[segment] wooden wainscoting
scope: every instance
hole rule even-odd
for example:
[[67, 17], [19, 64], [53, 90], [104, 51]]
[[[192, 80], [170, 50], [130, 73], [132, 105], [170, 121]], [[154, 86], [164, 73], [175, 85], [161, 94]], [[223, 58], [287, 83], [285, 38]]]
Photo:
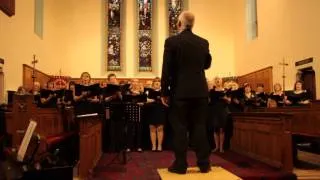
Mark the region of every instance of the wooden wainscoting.
[[249, 83], [251, 86], [253, 90], [255, 90], [258, 84], [263, 84], [265, 88], [264, 88], [266, 92], [272, 92], [273, 90], [273, 75], [272, 73], [273, 69], [271, 66], [266, 68], [252, 72], [248, 74], [244, 75], [238, 77], [238, 82], [241, 86], [244, 83]]
[[[33, 68], [31, 66], [24, 64], [23, 65], [23, 87], [28, 91], [32, 89], [33, 85], [33, 80], [32, 75], [33, 77]], [[47, 82], [53, 77], [45, 73], [40, 71], [40, 70], [35, 69], [35, 77], [36, 77], [35, 81], [38, 81], [41, 85], [41, 87], [45, 87], [43, 86], [47, 84]]]
[[[127, 82], [133, 79], [138, 79], [142, 84], [146, 84], [147, 81], [151, 81], [155, 78], [117, 78], [119, 82], [123, 81]], [[107, 77], [105, 78], [92, 78], [92, 82], [94, 83], [98, 83], [105, 82], [107, 81]], [[73, 81], [77, 83], [80, 83], [80, 78], [72, 78], [71, 81]]]
[[[12, 112], [6, 112], [6, 120], [7, 132], [12, 135], [12, 144], [14, 148], [19, 146], [24, 135], [24, 131], [27, 129], [30, 119], [32, 119], [37, 122], [37, 126], [34, 133], [37, 133], [44, 137], [52, 135], [60, 134], [64, 131], [63, 124], [63, 119], [62, 114], [60, 110], [56, 108], [39, 108], [33, 103], [34, 97], [31, 95], [24, 95], [22, 96], [18, 95], [14, 95], [13, 107]], [[21, 131], [21, 133], [18, 132]]]

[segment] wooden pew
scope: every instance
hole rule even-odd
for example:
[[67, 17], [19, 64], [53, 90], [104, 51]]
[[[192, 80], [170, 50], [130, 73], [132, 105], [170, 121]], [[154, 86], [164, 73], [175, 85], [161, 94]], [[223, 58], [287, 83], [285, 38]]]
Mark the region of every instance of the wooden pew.
[[[269, 149], [273, 149], [278, 146], [272, 134], [277, 133], [284, 133], [290, 136], [289, 141], [284, 141], [282, 145], [290, 148], [291, 157], [286, 157], [292, 159], [292, 135], [302, 136], [304, 140], [307, 140], [311, 142], [320, 142], [320, 110], [319, 106], [312, 106], [299, 107], [289, 107], [273, 108], [259, 109], [258, 112], [232, 113], [234, 124], [234, 134], [231, 143], [232, 149], [237, 152], [244, 153], [249, 156], [267, 163], [270, 165], [286, 170], [292, 170], [292, 161], [287, 160], [279, 164], [270, 162], [269, 159], [274, 160], [275, 157], [263, 151], [268, 151], [268, 149], [255, 149], [254, 147], [264, 146], [265, 140], [269, 145]], [[277, 153], [287, 153], [281, 148], [279, 148]], [[259, 135], [263, 132], [267, 133], [268, 137]], [[282, 164], [285, 162], [290, 162], [290, 164]], [[277, 123], [275, 123], [274, 119], [278, 119]], [[275, 131], [274, 127], [278, 127], [277, 131]], [[272, 142], [271, 145], [268, 141]], [[250, 137], [254, 135], [254, 138]], [[276, 159], [277, 162], [280, 159]]]
[[282, 112], [292, 114], [292, 121], [291, 121], [287, 123], [285, 129], [291, 133], [291, 134], [311, 137], [320, 138], [320, 106], [311, 104], [313, 105], [308, 106], [298, 107], [292, 107], [270, 108], [266, 108], [265, 111], [268, 112]]
[[232, 117], [234, 122], [233, 136], [231, 140], [231, 150], [250, 157], [263, 162], [272, 166], [278, 168], [289, 171], [293, 170], [292, 153], [291, 143], [292, 141], [290, 132], [286, 131], [285, 126], [286, 123], [292, 121], [292, 115], [283, 113], [261, 113], [250, 112], [246, 113], [232, 113]]
[[[72, 152], [75, 153], [79, 153], [79, 177], [86, 178], [93, 169], [102, 155], [101, 134], [102, 123], [98, 115], [92, 116], [76, 118], [74, 114], [73, 108], [67, 108], [63, 109], [55, 108], [38, 108], [33, 102], [33, 95], [22, 95], [24, 96], [14, 95], [14, 100], [12, 112], [8, 112], [4, 115], [6, 116], [7, 132], [12, 135], [12, 147], [19, 147], [24, 134], [23, 132], [27, 127], [30, 119], [34, 120], [38, 123], [35, 132], [41, 135], [43, 139], [47, 140], [51, 138], [50, 143], [60, 138], [59, 135], [69, 131], [77, 131], [80, 137], [79, 149], [79, 152]], [[48, 144], [40, 147], [39, 154], [47, 150]]]

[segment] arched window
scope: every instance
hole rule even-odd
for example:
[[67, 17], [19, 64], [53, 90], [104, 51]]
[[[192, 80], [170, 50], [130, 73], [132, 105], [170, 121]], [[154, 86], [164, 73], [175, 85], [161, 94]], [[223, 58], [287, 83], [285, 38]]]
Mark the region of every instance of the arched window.
[[247, 32], [247, 36], [248, 40], [252, 40], [258, 37], [258, 30], [257, 13], [257, 0], [247, 0], [246, 9], [246, 16]]
[[43, 37], [43, 27], [44, 11], [44, 4], [43, 0], [35, 0], [35, 10], [34, 14], [35, 12], [34, 19], [34, 31], [36, 35], [42, 39]]

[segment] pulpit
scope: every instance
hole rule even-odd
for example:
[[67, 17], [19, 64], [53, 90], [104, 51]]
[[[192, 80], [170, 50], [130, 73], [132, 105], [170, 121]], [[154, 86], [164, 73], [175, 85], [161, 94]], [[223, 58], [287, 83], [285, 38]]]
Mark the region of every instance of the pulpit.
[[78, 169], [80, 178], [85, 178], [90, 174], [102, 155], [102, 123], [98, 114], [96, 113], [92, 114], [77, 115], [76, 117], [76, 121], [77, 121], [79, 125], [80, 139], [80, 150], [79, 165]]

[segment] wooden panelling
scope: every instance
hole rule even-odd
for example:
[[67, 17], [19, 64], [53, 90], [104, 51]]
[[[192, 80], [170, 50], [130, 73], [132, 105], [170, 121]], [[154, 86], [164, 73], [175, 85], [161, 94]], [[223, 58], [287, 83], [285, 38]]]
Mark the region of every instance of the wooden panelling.
[[[23, 64], [23, 87], [28, 91], [32, 89], [33, 85], [33, 69], [32, 67], [25, 64]], [[36, 69], [35, 70], [35, 81], [41, 82], [40, 83], [42, 88], [43, 87], [47, 84], [47, 82], [53, 77]]]
[[44, 137], [58, 134], [62, 133], [64, 129], [63, 126], [63, 118], [61, 113], [59, 109], [55, 108], [38, 108], [33, 102], [33, 95], [26, 95], [22, 96], [18, 95], [14, 95], [14, 100], [12, 112], [6, 113], [6, 120], [7, 132], [12, 135], [12, 143], [13, 147], [17, 147], [20, 145], [22, 138], [24, 134], [23, 132], [27, 129], [30, 119], [32, 119], [37, 122], [37, 126], [34, 133], [37, 133]]
[[[32, 89], [33, 85], [33, 81], [32, 77], [33, 73], [33, 69], [31, 66], [24, 64], [23, 65], [23, 87], [28, 91]], [[34, 80], [40, 82], [42, 88], [43, 87], [44, 87], [51, 78], [53, 78], [53, 76], [47, 74], [39, 70], [35, 69], [35, 77], [37, 78]], [[99, 83], [104, 82], [107, 80], [107, 76], [106, 78], [92, 78], [92, 82], [95, 83]], [[147, 80], [148, 81], [153, 80], [153, 78], [137, 78], [141, 83], [145, 84]], [[118, 81], [128, 81], [134, 78], [118, 78]], [[80, 78], [71, 78], [70, 81], [73, 81], [77, 83], [80, 83]]]
[[291, 138], [291, 134], [283, 129], [286, 121], [292, 117], [290, 115], [286, 115], [282, 113], [233, 113], [232, 117], [234, 122], [233, 135], [231, 142], [231, 149], [237, 152], [250, 157], [266, 163], [274, 167], [280, 168], [286, 170], [291, 171], [293, 167], [292, 158]]
[[[139, 81], [140, 82], [144, 84], [148, 81], [152, 81], [154, 79], [152, 78], [117, 78], [119, 82], [123, 81], [127, 82], [133, 79], [138, 79]], [[92, 78], [92, 82], [94, 83], [98, 83], [105, 82], [107, 81], [107, 77], [105, 78]], [[72, 78], [71, 81], [73, 81], [77, 83], [80, 83], [80, 78]]]
[[254, 90], [255, 90], [258, 84], [263, 84], [266, 92], [272, 92], [273, 90], [273, 82], [272, 67], [268, 67], [263, 69], [244, 75], [238, 77], [238, 82], [241, 86], [244, 83], [249, 83], [253, 89]]
[[0, 0], [0, 10], [1, 10], [6, 14], [9, 16], [11, 16], [15, 15], [15, 0]]

